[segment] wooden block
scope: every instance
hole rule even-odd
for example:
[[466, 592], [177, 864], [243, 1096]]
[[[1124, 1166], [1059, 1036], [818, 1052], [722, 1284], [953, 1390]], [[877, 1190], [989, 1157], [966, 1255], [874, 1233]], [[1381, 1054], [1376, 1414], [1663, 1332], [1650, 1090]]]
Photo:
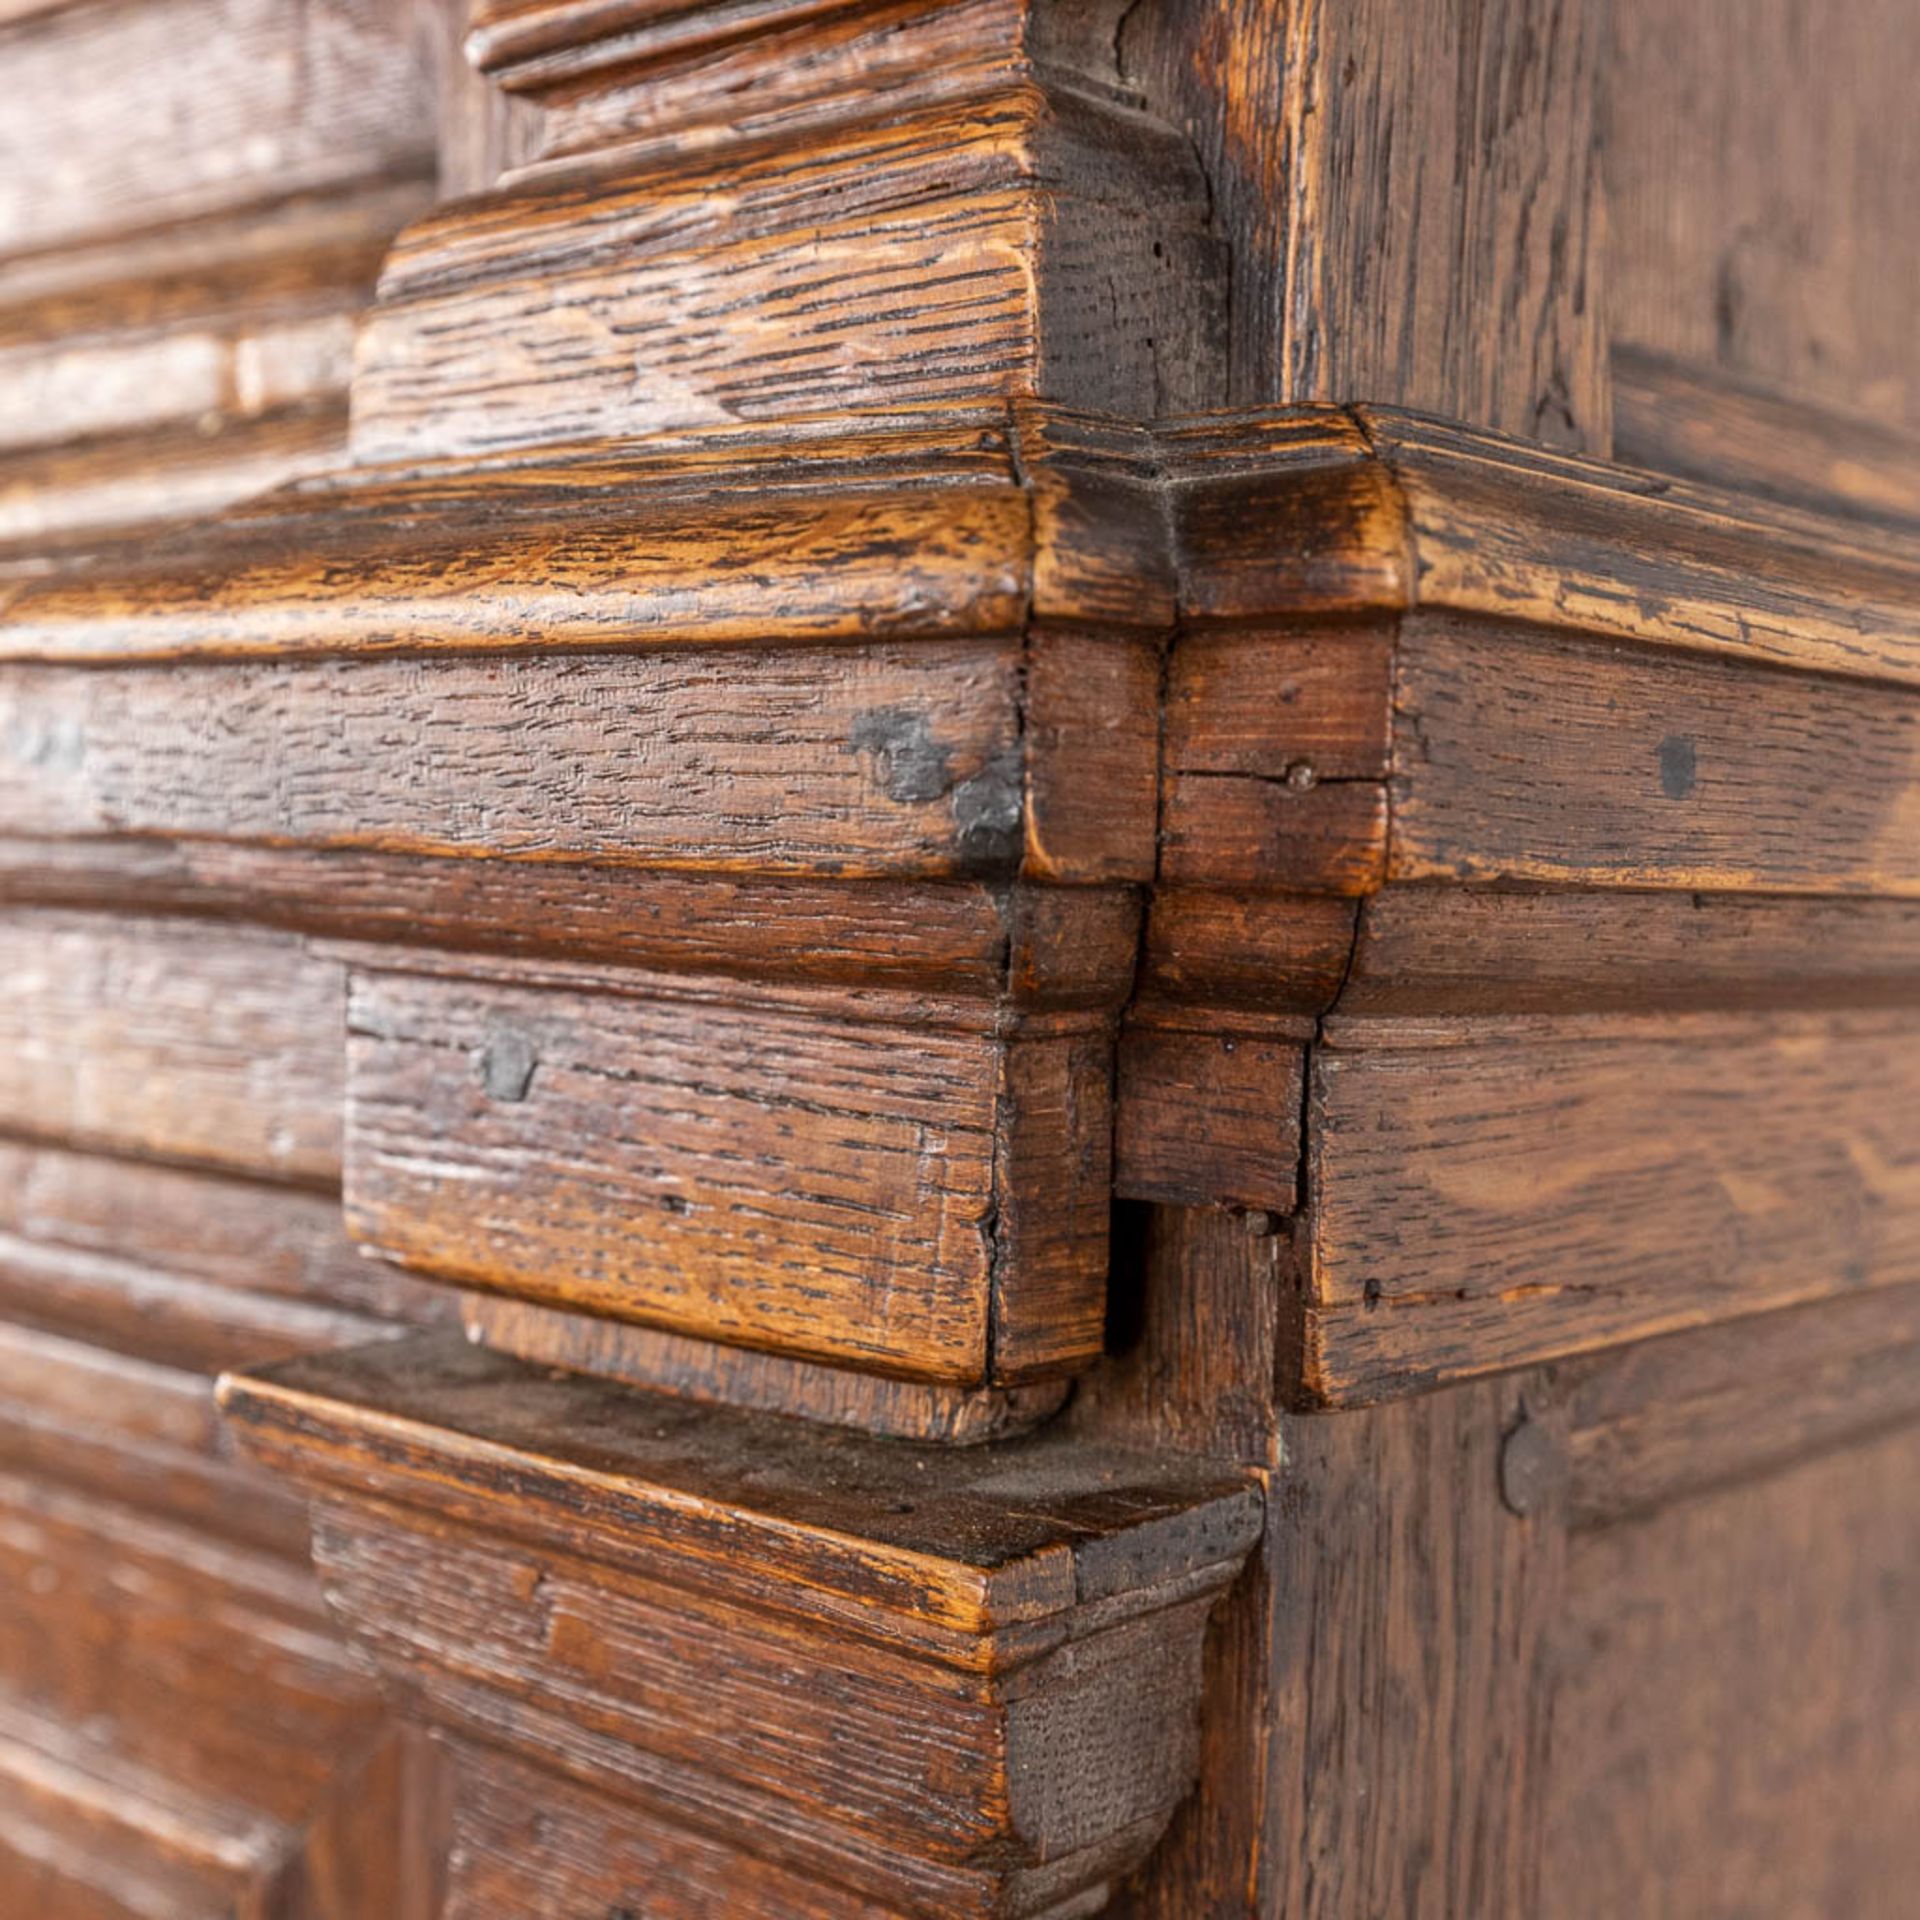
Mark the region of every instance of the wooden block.
[[610, 438], [811, 413], [1037, 396], [1132, 417], [1199, 402], [1190, 349], [1208, 302], [1203, 184], [1184, 141], [1147, 117], [1068, 87], [1042, 94], [1030, 70], [1010, 85], [963, 102], [818, 127], [801, 151], [787, 141], [733, 144], [719, 160], [698, 150], [600, 176], [585, 237], [576, 181], [529, 181], [419, 223], [396, 247], [363, 330], [355, 381], [354, 454], [363, 462], [486, 452], [503, 445]]
[[1173, 885], [1354, 893], [1377, 886], [1387, 831], [1386, 792], [1393, 638], [1391, 627], [1368, 626], [1263, 634], [1198, 634], [1181, 639], [1171, 659], [1166, 695], [1162, 877]]
[[1332, 1046], [1317, 1057], [1308, 1123], [1311, 1239], [1301, 1386], [1316, 1402], [1345, 1403], [1920, 1277], [1920, 1140], [1910, 1122], [1920, 1096], [1920, 1020], [1893, 1012], [1547, 1020], [1331, 1023]]
[[1182, 637], [1172, 652], [1167, 676], [1164, 749], [1168, 767], [1179, 775], [1243, 775], [1298, 783], [1386, 779], [1391, 746], [1391, 679], [1396, 627], [1393, 623], [1368, 623], [1345, 627], [1329, 623], [1264, 633], [1204, 631]]
[[1592, 644], [1550, 644], [1454, 619], [1413, 617], [1402, 628], [1396, 698], [1390, 880], [1504, 880], [1729, 891], [1920, 895], [1920, 694], [1808, 675], [1744, 671], [1731, 662], [1680, 660]]
[[698, 1340], [660, 1330], [538, 1306], [521, 1300], [474, 1293], [462, 1301], [462, 1315], [471, 1335], [492, 1350], [539, 1365], [557, 1366], [698, 1402], [785, 1414], [897, 1438], [952, 1445], [973, 1445], [1024, 1431], [1057, 1414], [1071, 1386], [1062, 1379], [1014, 1389], [964, 1389], [904, 1381]]
[[1136, 1021], [1125, 1028], [1120, 1049], [1114, 1181], [1120, 1197], [1172, 1205], [1231, 1205], [1290, 1213], [1297, 1195], [1305, 1047], [1303, 1038], [1279, 1039], [1257, 1031], [1233, 1031], [1220, 1021], [1195, 1030]]
[[338, 1178], [342, 970], [285, 935], [231, 928], [216, 942], [191, 922], [124, 919], [21, 909], [0, 916], [0, 972], [9, 984], [0, 1001], [0, 1124], [41, 1138], [324, 1184]]
[[0, 771], [0, 790], [18, 830], [37, 835], [139, 833], [412, 852], [603, 858], [687, 867], [945, 875], [1014, 864], [1023, 821], [1013, 648], [956, 644], [905, 649], [685, 651], [556, 659], [224, 665], [166, 679], [92, 671], [6, 670], [0, 689], [12, 749]]
[[1191, 1005], [1223, 1003], [1274, 1013], [1318, 1013], [1329, 1007], [1341, 990], [1355, 949], [1356, 901], [1337, 897], [1161, 887], [1154, 892], [1148, 908], [1139, 993], [1142, 1002]]
[[1772, 1005], [1802, 1009], [1920, 1002], [1920, 902], [1905, 900], [1644, 892], [1406, 887], [1385, 889], [1365, 902], [1339, 1002], [1342, 1015], [1592, 1011], [1715, 1010]]
[[1030, 767], [1025, 798], [1025, 872], [1037, 878], [1073, 881], [1123, 881], [1149, 875], [1154, 867], [1158, 800], [1155, 762], [1159, 731], [1160, 656], [1156, 645], [1050, 631], [1035, 638], [1028, 660], [1025, 744]]
[[1383, 883], [1388, 856], [1389, 802], [1385, 783], [1371, 780], [1293, 785], [1286, 780], [1237, 775], [1195, 776], [1176, 774], [1168, 782], [1160, 872], [1169, 885], [1213, 889], [1252, 888], [1290, 893], [1366, 894]]
[[492, 980], [355, 973], [349, 1010], [348, 1224], [367, 1245], [440, 1277], [694, 1335], [971, 1388], [1076, 1369], [1099, 1352], [1103, 1311], [1110, 1102], [1105, 1022], [1061, 1016], [1058, 1031], [972, 1032], [881, 996], [741, 1001], [687, 984], [589, 975], [547, 986], [498, 962]]
[[[1150, 1846], [1191, 1778], [1205, 1617], [1260, 1529], [1260, 1502], [1231, 1471], [1107, 1449], [1084, 1453], [1056, 1434], [940, 1453], [543, 1373], [439, 1335], [228, 1380], [225, 1404], [252, 1448], [321, 1491], [320, 1554], [337, 1600], [418, 1713], [546, 1773], [587, 1773], [643, 1836], [622, 1862], [595, 1848], [586, 1871], [629, 1873], [651, 1856], [683, 1854], [682, 1825], [723, 1837], [747, 1885], [774, 1886], [783, 1870], [845, 1889], [880, 1913], [1000, 1916], [1088, 1911]], [[484, 1818], [485, 1855], [509, 1844], [498, 1813]]]

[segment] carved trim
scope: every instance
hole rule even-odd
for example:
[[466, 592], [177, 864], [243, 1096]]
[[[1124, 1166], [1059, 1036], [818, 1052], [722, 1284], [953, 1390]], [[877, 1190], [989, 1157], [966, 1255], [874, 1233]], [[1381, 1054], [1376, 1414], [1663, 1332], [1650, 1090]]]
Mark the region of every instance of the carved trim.
[[[455, 1764], [485, 1773], [493, 1746], [625, 1801], [648, 1827], [689, 1828], [741, 1855], [743, 1873], [781, 1868], [843, 1895], [846, 1913], [1002, 1916], [1090, 1912], [1150, 1847], [1195, 1775], [1203, 1626], [1262, 1527], [1259, 1493], [1230, 1472], [1087, 1448], [1055, 1433], [972, 1449], [930, 1451], [538, 1371], [442, 1335], [229, 1377], [222, 1403], [251, 1452], [317, 1491], [317, 1557], [332, 1605], [420, 1714], [460, 1736]], [[456, 1857], [451, 1913], [486, 1911], [460, 1877], [472, 1864]]]

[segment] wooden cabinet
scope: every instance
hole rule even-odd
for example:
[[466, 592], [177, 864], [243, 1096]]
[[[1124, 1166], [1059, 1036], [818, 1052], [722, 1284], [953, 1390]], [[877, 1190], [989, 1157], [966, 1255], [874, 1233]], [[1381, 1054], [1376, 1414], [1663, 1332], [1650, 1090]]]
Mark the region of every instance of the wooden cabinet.
[[1920, 532], [1920, 243], [1911, 0], [1350, 0], [412, 0], [0, 0], [0, 1911], [53, 1920], [1329, 1920], [1903, 1916], [1920, 1859]]

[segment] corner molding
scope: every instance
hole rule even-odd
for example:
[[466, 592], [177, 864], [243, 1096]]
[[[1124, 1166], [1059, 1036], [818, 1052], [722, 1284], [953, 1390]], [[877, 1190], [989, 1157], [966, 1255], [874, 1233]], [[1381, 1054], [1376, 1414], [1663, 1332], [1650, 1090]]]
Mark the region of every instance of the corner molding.
[[[1094, 1912], [1153, 1844], [1195, 1776], [1205, 1622], [1261, 1532], [1263, 1503], [1249, 1479], [1208, 1463], [1118, 1453], [1054, 1432], [962, 1450], [922, 1448], [556, 1374], [436, 1334], [228, 1377], [221, 1402], [247, 1450], [315, 1495], [316, 1559], [331, 1606], [413, 1710], [448, 1736], [469, 1809], [485, 1804], [502, 1748], [553, 1781], [558, 1803], [583, 1790], [632, 1803], [603, 1845], [634, 1827], [684, 1829], [737, 1855], [737, 1886], [764, 1889], [795, 1875], [822, 1913], [1064, 1917]], [[502, 1851], [477, 1832], [454, 1855], [450, 1916], [497, 1912], [461, 1874]], [[516, 1911], [546, 1911], [531, 1884], [515, 1889]]]

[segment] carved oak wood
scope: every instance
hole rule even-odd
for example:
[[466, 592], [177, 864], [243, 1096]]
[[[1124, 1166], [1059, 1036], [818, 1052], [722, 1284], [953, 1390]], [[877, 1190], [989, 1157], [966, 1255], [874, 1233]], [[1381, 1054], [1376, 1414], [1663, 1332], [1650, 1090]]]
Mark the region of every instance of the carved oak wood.
[[1920, 404], [1905, 0], [1715, 10], [1676, 0], [1284, 0], [220, 1], [0, 0], [0, 1697], [0, 1906], [61, 1920], [697, 1920], [701, 1916], [1459, 1916], [1897, 1912], [1913, 1873], [1920, 1140]]

